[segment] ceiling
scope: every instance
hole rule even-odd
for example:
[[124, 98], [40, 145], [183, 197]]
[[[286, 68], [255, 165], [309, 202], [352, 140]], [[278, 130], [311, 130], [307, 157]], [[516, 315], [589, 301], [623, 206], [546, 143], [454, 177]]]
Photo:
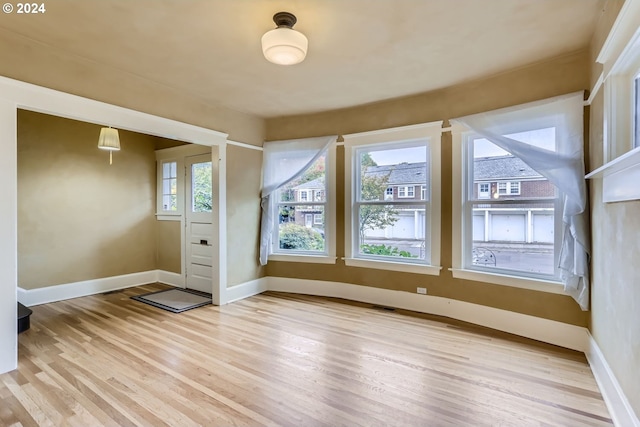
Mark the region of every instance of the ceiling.
[[[16, 33], [60, 55], [91, 62], [118, 72], [135, 75], [189, 94], [210, 104], [265, 117], [273, 117], [316, 112], [359, 105], [433, 90], [476, 79], [586, 48], [590, 40], [603, 6], [602, 0], [100, 0], [46, 0], [46, 13], [39, 15], [2, 14], [0, 28]], [[299, 19], [295, 27], [309, 38], [309, 51], [304, 63], [292, 66], [280, 66], [269, 63], [262, 56], [260, 42], [262, 34], [275, 26], [271, 18], [278, 11], [293, 12]]]

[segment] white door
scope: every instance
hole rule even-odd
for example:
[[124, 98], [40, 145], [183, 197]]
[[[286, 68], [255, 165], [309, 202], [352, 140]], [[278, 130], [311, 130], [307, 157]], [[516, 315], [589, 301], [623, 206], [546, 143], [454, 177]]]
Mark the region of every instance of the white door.
[[218, 243], [212, 241], [213, 236], [212, 211], [212, 163], [210, 154], [187, 157], [185, 164], [186, 168], [185, 227], [186, 236], [185, 241], [186, 245], [185, 252], [186, 258], [185, 262], [186, 270], [186, 288], [209, 293], [213, 292], [213, 245]]

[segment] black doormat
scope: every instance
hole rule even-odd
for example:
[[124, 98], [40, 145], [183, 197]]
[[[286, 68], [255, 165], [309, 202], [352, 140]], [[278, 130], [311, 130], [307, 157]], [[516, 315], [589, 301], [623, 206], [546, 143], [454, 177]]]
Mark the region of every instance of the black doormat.
[[178, 313], [206, 305], [212, 304], [212, 299], [211, 294], [193, 290], [175, 288], [177, 289], [169, 289], [131, 297], [132, 299], [163, 309], [174, 313]]

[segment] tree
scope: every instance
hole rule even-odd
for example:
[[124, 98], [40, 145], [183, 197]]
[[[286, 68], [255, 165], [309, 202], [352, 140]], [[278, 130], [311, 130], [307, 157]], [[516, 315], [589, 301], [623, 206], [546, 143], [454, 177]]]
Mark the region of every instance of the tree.
[[[397, 212], [392, 205], [360, 205], [359, 217], [360, 221], [359, 226], [360, 244], [363, 245], [366, 230], [370, 230], [381, 229], [394, 224], [398, 221]], [[361, 157], [361, 187], [360, 192], [361, 200], [366, 201], [384, 200], [384, 198], [388, 184], [390, 173], [383, 175], [366, 174], [371, 168], [378, 165], [368, 153], [364, 153]]]
[[211, 162], [205, 162], [203, 163], [194, 164], [192, 171], [193, 175], [192, 177], [193, 207], [194, 212], [212, 212], [212, 167]]

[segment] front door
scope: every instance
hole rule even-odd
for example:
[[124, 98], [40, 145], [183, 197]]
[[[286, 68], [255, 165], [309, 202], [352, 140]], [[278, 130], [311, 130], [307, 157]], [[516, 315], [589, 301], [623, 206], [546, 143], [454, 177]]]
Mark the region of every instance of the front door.
[[186, 257], [185, 263], [186, 269], [186, 288], [209, 293], [213, 292], [213, 245], [218, 243], [212, 241], [213, 234], [212, 213], [212, 162], [210, 154], [186, 157], [186, 186], [185, 209], [186, 215], [185, 219], [186, 243], [185, 253]]

